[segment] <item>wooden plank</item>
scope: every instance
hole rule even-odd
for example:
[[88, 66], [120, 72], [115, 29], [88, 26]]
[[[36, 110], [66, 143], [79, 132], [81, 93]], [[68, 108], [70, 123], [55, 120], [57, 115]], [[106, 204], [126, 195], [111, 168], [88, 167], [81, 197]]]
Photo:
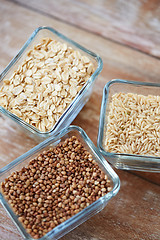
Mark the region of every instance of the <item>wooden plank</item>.
[[25, 1], [21, 0], [14, 0], [23, 5], [49, 15], [87, 30], [104, 37], [140, 50], [160, 58], [160, 31], [159, 27], [160, 23], [160, 0], [145, 1], [137, 0], [133, 1], [119, 0], [107, 1], [103, 0], [99, 1], [85, 0], [77, 0], [79, 1], [71, 0], [58, 0], [60, 1], [45, 0], [47, 1], [39, 0], [37, 4], [37, 0], [29, 0]]
[[0, 133], [0, 168], [4, 167], [16, 158], [20, 156], [24, 153], [32, 148], [40, 142], [38, 141], [33, 138], [32, 138], [19, 129], [19, 128], [9, 120], [5, 119], [2, 117], [0, 117], [0, 124], [1, 128]]
[[[0, 46], [4, 46], [0, 48], [0, 66], [2, 70], [7, 63], [17, 52], [35, 28], [42, 25], [47, 25], [51, 26], [99, 54], [100, 54], [104, 62], [104, 68], [97, 82], [90, 100], [73, 123], [85, 128], [84, 129], [96, 145], [100, 107], [103, 87], [110, 79], [118, 77], [144, 81], [153, 81], [158, 82], [160, 73], [160, 61], [154, 58], [112, 42], [95, 35], [68, 25], [12, 3], [4, 0], [0, 0], [0, 18], [1, 22], [0, 29]], [[108, 205], [103, 211], [67, 235], [62, 239], [80, 239], [78, 240], [87, 239], [97, 240], [116, 239], [120, 240], [129, 239], [138, 239], [157, 240], [160, 233], [159, 226], [159, 186], [155, 185], [128, 172], [117, 170], [121, 180], [121, 189], [119, 193]], [[14, 239], [18, 240], [22, 239], [10, 219], [1, 206], [0, 211], [0, 240], [7, 240]], [[10, 130], [5, 132], [0, 130], [0, 147], [3, 143], [1, 137], [3, 132], [3, 138], [8, 138], [8, 145], [12, 144], [14, 137], [10, 138]], [[26, 136], [19, 135], [17, 142], [17, 147], [19, 143], [23, 146], [23, 152], [25, 149], [23, 140], [27, 141]], [[13, 152], [13, 144], [12, 147], [6, 151], [6, 156]], [[35, 144], [28, 140], [29, 144]], [[5, 122], [1, 127], [5, 127]], [[14, 133], [15, 139], [17, 133]], [[14, 152], [15, 156], [18, 153]]]
[[144, 172], [133, 171], [133, 173], [141, 177], [150, 181], [151, 182], [155, 183], [160, 186], [160, 173], [156, 173]]

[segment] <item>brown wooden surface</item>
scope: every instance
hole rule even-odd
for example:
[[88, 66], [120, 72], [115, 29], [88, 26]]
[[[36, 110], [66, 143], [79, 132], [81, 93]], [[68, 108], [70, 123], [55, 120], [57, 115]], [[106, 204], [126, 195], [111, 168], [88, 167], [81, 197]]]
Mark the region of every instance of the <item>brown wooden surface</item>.
[[37, 10], [42, 14], [46, 14], [52, 16], [76, 26], [86, 30], [102, 36], [106, 38], [135, 48], [155, 56], [160, 57], [160, 40], [159, 36], [160, 32], [160, 0], [110, 0], [111, 1], [103, 0], [96, 1], [90, 0], [60, 0], [56, 1], [50, 0], [30, 0], [25, 1], [23, 0], [14, 0], [14, 1], [37, 11]]
[[[100, 109], [103, 87], [108, 81], [114, 78], [121, 78], [142, 81], [149, 81], [160, 82], [160, 61], [154, 57], [117, 43], [95, 34], [97, 30], [91, 25], [86, 27], [88, 19], [94, 19], [99, 29], [104, 28], [103, 21], [96, 18], [96, 9], [99, 9], [99, 16], [104, 15], [109, 18], [110, 16], [104, 1], [94, 1], [89, 10], [90, 17], [85, 19], [83, 12], [79, 6], [85, 6], [90, 1], [74, 1], [73, 9], [64, 14], [64, 10], [70, 7], [62, 5], [64, 1], [45, 1], [45, 7], [42, 1], [21, 1], [21, 5], [12, 1], [0, 0], [0, 70], [2, 71], [9, 62], [18, 51], [36, 27], [44, 25], [50, 26], [63, 33], [101, 56], [104, 63], [104, 67], [95, 87], [91, 98], [77, 117], [73, 123], [82, 127], [96, 145]], [[127, 171], [115, 170], [121, 179], [121, 187], [120, 191], [116, 197], [112, 199], [104, 210], [65, 236], [63, 240], [75, 239], [76, 240], [123, 240], [127, 239], [146, 240], [158, 240], [160, 235], [160, 206], [159, 202], [160, 198], [159, 174], [149, 173], [138, 173], [139, 176]], [[0, 118], [0, 167], [2, 167], [24, 152], [35, 145], [36, 141], [21, 133], [16, 131], [14, 127], [10, 126], [7, 121]], [[4, 210], [0, 205], [0, 240], [18, 240], [22, 239], [16, 228]], [[154, 28], [150, 29], [152, 36], [151, 40], [153, 49], [149, 53], [154, 55], [154, 50], [157, 54], [159, 45], [156, 41], [160, 39], [158, 33]], [[151, 1], [158, 6], [151, 10], [151, 17], [158, 11], [159, 1]], [[112, 10], [118, 1], [106, 1]], [[121, 8], [129, 5], [128, 1], [121, 1]], [[143, 28], [143, 37], [148, 35], [148, 28]], [[142, 16], [144, 19], [148, 13], [148, 9], [144, 10]], [[75, 23], [72, 27], [70, 19], [74, 19]], [[41, 11], [47, 8], [45, 16]], [[135, 39], [138, 33], [133, 29]], [[56, 14], [60, 14], [59, 20], [56, 19]], [[81, 12], [82, 21], [78, 20]], [[129, 17], [128, 22], [134, 26]], [[150, 1], [142, 1], [143, 5]], [[52, 4], [57, 5], [54, 9]], [[88, 31], [81, 29], [85, 27]], [[73, 14], [73, 10], [78, 14]], [[144, 52], [144, 47], [140, 49]], [[120, 32], [116, 34], [121, 36]], [[28, 7], [24, 6], [28, 3]]]

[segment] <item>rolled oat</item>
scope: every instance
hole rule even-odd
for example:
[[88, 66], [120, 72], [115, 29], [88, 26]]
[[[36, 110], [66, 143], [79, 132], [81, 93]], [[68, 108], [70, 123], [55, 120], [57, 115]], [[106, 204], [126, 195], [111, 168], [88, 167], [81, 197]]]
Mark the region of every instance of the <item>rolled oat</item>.
[[28, 52], [26, 57], [22, 63], [9, 79], [5, 79], [1, 88], [0, 89], [0, 105], [9, 111], [22, 119], [42, 132], [50, 131], [54, 125], [87, 81], [94, 71], [94, 67], [93, 64], [88, 57], [80, 55], [80, 52], [73, 49], [65, 44], [49, 38], [43, 38], [40, 43], [35, 46]]

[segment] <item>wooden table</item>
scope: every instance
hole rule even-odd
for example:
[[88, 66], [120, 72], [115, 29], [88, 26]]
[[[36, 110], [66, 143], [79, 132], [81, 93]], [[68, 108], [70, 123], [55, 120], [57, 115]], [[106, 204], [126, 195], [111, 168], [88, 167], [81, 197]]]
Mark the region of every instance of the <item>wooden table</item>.
[[[100, 0], [101, 1], [83, 0], [76, 1], [70, 0], [60, 0], [56, 1], [52, 0], [29, 0], [25, 1], [21, 0], [12, 1], [0, 0], [0, 71], [9, 63], [36, 27], [44, 25], [53, 27], [81, 44], [87, 48], [99, 54], [102, 58], [104, 63], [104, 67], [95, 87], [91, 98], [72, 124], [81, 126], [96, 145], [100, 109], [103, 87], [110, 80], [114, 78], [120, 78], [148, 82], [160, 82], [160, 1], [155, 0], [149, 1], [143, 1], [137, 0], [133, 1], [117, 0], [110, 1]], [[115, 170], [121, 179], [121, 189], [117, 196], [110, 201], [105, 209], [101, 212], [62, 238], [64, 240], [124, 240], [128, 239], [141, 240], [160, 240], [160, 174]], [[7, 121], [0, 118], [0, 167], [4, 166], [11, 161], [37, 144], [34, 140], [16, 130], [7, 123]], [[0, 240], [19, 240], [23, 239], [1, 205], [0, 208]]]

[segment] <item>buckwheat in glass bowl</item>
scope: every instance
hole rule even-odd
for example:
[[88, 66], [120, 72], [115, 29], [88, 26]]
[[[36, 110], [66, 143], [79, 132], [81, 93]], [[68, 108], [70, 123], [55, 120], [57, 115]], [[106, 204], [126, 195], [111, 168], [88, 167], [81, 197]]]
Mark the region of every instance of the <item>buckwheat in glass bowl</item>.
[[103, 95], [101, 107], [97, 145], [99, 150], [112, 165], [120, 169], [156, 172], [160, 172], [160, 84], [156, 83], [150, 83], [138, 82], [116, 79], [107, 83], [103, 91]]
[[[120, 182], [117, 175], [96, 148], [83, 130], [75, 125], [64, 129], [59, 133], [47, 139], [0, 170], [0, 201], [25, 239], [58, 239], [103, 209], [111, 198], [116, 195], [120, 187]], [[105, 180], [100, 182], [101, 177]], [[78, 156], [78, 151], [81, 157]]]
[[47, 137], [59, 131], [71, 123], [83, 107], [90, 97], [96, 79], [102, 69], [102, 61], [100, 57], [94, 53], [88, 50], [49, 27], [40, 27], [36, 29], [17, 55], [10, 63], [2, 73], [0, 77], [0, 113], [14, 121], [19, 126], [28, 132], [40, 137]]

